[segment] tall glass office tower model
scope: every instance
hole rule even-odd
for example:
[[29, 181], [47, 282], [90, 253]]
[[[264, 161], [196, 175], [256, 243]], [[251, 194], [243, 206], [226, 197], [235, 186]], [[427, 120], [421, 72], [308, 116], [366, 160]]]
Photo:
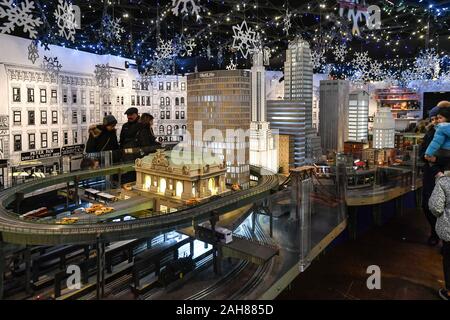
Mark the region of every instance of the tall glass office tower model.
[[311, 55], [311, 51], [309, 43], [299, 37], [290, 42], [286, 54], [286, 59], [284, 67], [285, 75], [285, 100], [292, 100], [300, 102], [305, 111], [305, 149], [305, 162], [313, 162], [320, 154], [320, 144], [316, 132], [313, 128], [312, 122], [313, 94], [313, 65]]
[[312, 127], [312, 119], [313, 77], [313, 66], [311, 56], [311, 51], [308, 42], [298, 37], [296, 39], [290, 42], [286, 54], [286, 60], [284, 65], [285, 77], [284, 86], [285, 84], [285, 99], [301, 101], [305, 108], [306, 117], [305, 118], [305, 124], [308, 128]]

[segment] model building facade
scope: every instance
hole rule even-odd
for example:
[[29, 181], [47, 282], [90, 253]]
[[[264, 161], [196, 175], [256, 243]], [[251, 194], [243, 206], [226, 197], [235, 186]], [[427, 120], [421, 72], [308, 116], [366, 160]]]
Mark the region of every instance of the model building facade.
[[[89, 125], [101, 122], [105, 115], [112, 114], [118, 119], [118, 131], [126, 119], [124, 111], [131, 106], [136, 106], [140, 113], [148, 112], [155, 116], [154, 131], [160, 141], [175, 142], [182, 140], [187, 121], [186, 86], [186, 78], [181, 76], [152, 77], [151, 81], [143, 81], [137, 70], [133, 60], [110, 56], [103, 56], [51, 45], [50, 50], [44, 53], [49, 56], [57, 57], [62, 67], [58, 74], [50, 74], [41, 68], [42, 58], [33, 63], [27, 59], [26, 53], [29, 43], [26, 39], [0, 34], [0, 42], [10, 50], [3, 50], [0, 55], [0, 122], [2, 127], [0, 133], [0, 157], [8, 159], [12, 167], [20, 167], [25, 170], [29, 167], [28, 161], [37, 160], [40, 171], [49, 173], [58, 169], [61, 156], [83, 151], [83, 144], [87, 141]], [[95, 75], [96, 65], [110, 65], [111, 76], [99, 85]]]
[[320, 82], [320, 99], [319, 130], [321, 141], [321, 145], [324, 152], [344, 152], [344, 143], [348, 138], [348, 111], [349, 91], [350, 85], [349, 81], [343, 80], [325, 80]]
[[249, 186], [250, 177], [248, 133], [250, 129], [251, 115], [251, 73], [247, 70], [218, 70], [191, 74], [187, 76], [188, 118], [188, 138], [194, 149], [198, 149], [205, 153], [211, 153], [218, 156], [227, 164], [227, 183], [238, 184], [244, 188]]

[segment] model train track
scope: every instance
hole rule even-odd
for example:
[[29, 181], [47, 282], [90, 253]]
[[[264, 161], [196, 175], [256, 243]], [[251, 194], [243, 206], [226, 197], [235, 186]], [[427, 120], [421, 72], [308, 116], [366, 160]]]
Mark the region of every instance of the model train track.
[[[254, 274], [247, 283], [246, 283], [236, 292], [228, 299], [232, 300], [243, 300], [262, 283], [265, 277], [269, 271], [274, 260], [271, 261], [261, 266], [259, 266]], [[264, 243], [269, 245], [273, 244], [273, 240], [265, 234], [257, 219], [256, 221], [255, 230], [256, 237]]]
[[[222, 290], [231, 282], [237, 278], [238, 278], [240, 274], [244, 269], [248, 267], [250, 263], [244, 260], [239, 262], [234, 268], [218, 281], [212, 285], [193, 295], [185, 299], [188, 300], [199, 300], [206, 299], [213, 294]], [[244, 225], [244, 237], [252, 238], [253, 236], [247, 225]], [[258, 240], [262, 240], [264, 236], [265, 238], [264, 232], [258, 234], [260, 235], [254, 234]]]
[[105, 241], [118, 241], [145, 237], [154, 232], [163, 232], [192, 225], [192, 221], [201, 222], [208, 219], [212, 211], [224, 213], [231, 208], [251, 203], [270, 194], [278, 188], [279, 181], [275, 174], [259, 167], [251, 166], [251, 174], [259, 177], [258, 185], [247, 190], [241, 190], [206, 203], [169, 214], [123, 222], [109, 222], [93, 224], [85, 224], [63, 225], [38, 223], [19, 219], [17, 215], [6, 209], [15, 199], [17, 194], [24, 194], [41, 189], [46, 186], [76, 179], [85, 179], [103, 175], [109, 175], [120, 172], [130, 171], [130, 165], [116, 166], [91, 172], [72, 173], [26, 183], [6, 190], [0, 193], [0, 231], [5, 242], [31, 245], [48, 244], [77, 244], [94, 243], [99, 236]]
[[[151, 299], [156, 293], [161, 292], [161, 290], [164, 288], [154, 288], [140, 296], [141, 300], [151, 300]], [[211, 263], [212, 259], [212, 255], [209, 255], [196, 262], [196, 269], [200, 269], [206, 266]]]

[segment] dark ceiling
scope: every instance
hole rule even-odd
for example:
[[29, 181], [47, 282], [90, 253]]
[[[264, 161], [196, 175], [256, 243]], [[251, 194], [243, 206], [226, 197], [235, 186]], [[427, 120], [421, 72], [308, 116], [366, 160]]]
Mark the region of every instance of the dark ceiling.
[[[355, 51], [368, 51], [372, 57], [380, 59], [410, 58], [428, 46], [446, 54], [450, 52], [450, 5], [450, 1], [384, 1], [367, 0], [367, 5], [376, 4], [382, 8], [382, 25], [380, 30], [369, 30], [361, 25], [361, 37], [350, 37], [351, 23], [340, 18], [338, 11], [339, 6], [336, 0], [312, 1], [292, 0], [288, 1], [262, 0], [257, 1], [241, 0], [196, 0], [203, 8], [200, 22], [191, 16], [177, 17], [171, 12], [172, 0], [149, 1], [130, 0], [92, 1], [72, 1], [79, 6], [82, 14], [81, 29], [77, 31], [75, 44], [58, 36], [57, 28], [54, 22], [53, 13], [57, 1], [44, 1], [34, 0], [38, 8], [35, 14], [40, 16], [48, 22], [40, 28], [38, 39], [45, 42], [64, 45], [87, 51], [120, 55], [136, 59], [138, 63], [143, 65], [152, 55], [157, 44], [157, 34], [164, 40], [170, 40], [181, 34], [195, 38], [197, 45], [192, 58], [177, 59], [177, 66], [185, 71], [192, 71], [195, 66], [200, 70], [214, 69], [220, 67], [215, 59], [206, 59], [206, 47], [210, 46], [215, 57], [220, 46], [224, 48], [225, 62], [232, 58], [237, 58], [240, 66], [248, 66], [250, 62], [236, 53], [228, 50], [233, 36], [232, 26], [241, 24], [244, 19], [254, 29], [263, 31], [263, 42], [274, 50], [271, 61], [271, 69], [281, 69], [284, 58], [284, 54], [288, 41], [296, 35], [300, 35], [310, 42], [313, 48], [326, 48], [345, 42]], [[120, 42], [107, 41], [101, 36], [102, 28], [102, 20], [105, 14], [121, 19], [121, 23], [125, 30]], [[283, 18], [287, 8], [293, 13], [291, 34], [287, 36], [283, 30]], [[16, 35], [25, 36], [18, 31]], [[337, 22], [342, 22], [339, 28]]]

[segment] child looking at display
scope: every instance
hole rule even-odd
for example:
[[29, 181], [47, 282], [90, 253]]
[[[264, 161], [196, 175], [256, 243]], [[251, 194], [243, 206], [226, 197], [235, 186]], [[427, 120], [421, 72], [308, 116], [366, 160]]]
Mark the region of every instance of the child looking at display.
[[450, 108], [440, 108], [437, 114], [437, 120], [436, 131], [433, 139], [425, 152], [425, 159], [431, 162], [435, 162], [437, 156], [444, 158], [450, 162]]

